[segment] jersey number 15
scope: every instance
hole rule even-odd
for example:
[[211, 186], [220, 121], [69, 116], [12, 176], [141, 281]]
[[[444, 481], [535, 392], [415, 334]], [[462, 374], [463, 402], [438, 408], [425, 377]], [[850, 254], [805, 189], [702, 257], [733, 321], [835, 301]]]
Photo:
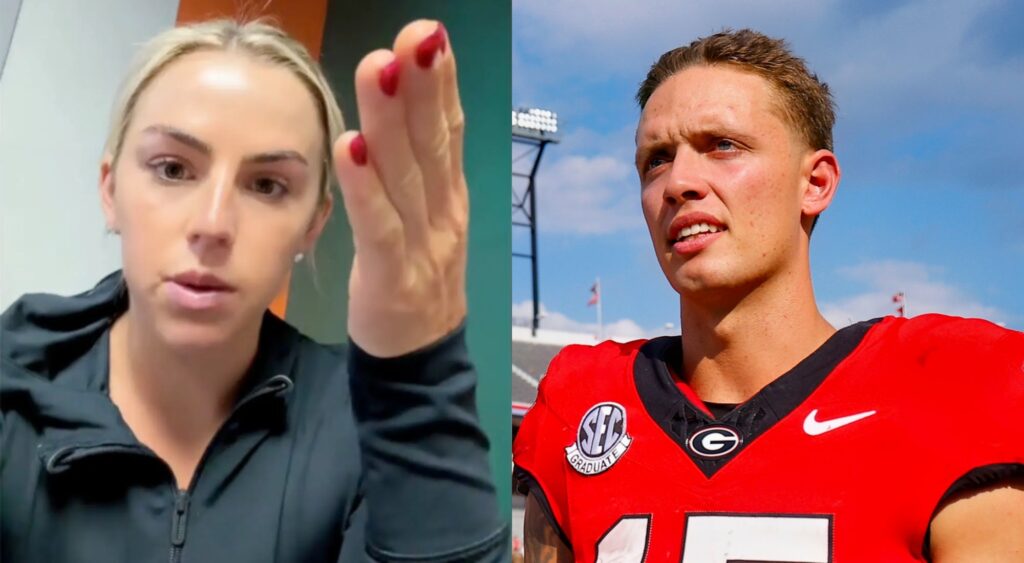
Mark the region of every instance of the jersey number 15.
[[[775, 561], [793, 563], [831, 563], [832, 518], [826, 515], [770, 515], [702, 513], [687, 515], [682, 563], [728, 563], [732, 561]], [[624, 516], [602, 536], [597, 547], [597, 563], [643, 563], [648, 553], [651, 521], [650, 515]]]

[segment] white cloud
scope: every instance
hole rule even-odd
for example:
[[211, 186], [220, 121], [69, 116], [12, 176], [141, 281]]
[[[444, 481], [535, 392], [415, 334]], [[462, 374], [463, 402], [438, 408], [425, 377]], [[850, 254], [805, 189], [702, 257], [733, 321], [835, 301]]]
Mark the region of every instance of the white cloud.
[[519, 45], [529, 53], [532, 45], [539, 52], [571, 52], [580, 64], [559, 65], [564, 73], [577, 74], [599, 70], [603, 73], [628, 73], [639, 78], [651, 62], [651, 52], [657, 54], [700, 36], [715, 32], [725, 25], [772, 28], [792, 21], [792, 14], [799, 13], [810, 21], [819, 20], [825, 4], [811, 0], [780, 0], [769, 3], [723, 0], [715, 2], [679, 2], [675, 0], [646, 0], [641, 3], [624, 3], [619, 0], [562, 0], [555, 2], [544, 0], [517, 0], [514, 4], [514, 24]]
[[1005, 86], [1020, 85], [1020, 73], [1007, 73], [1004, 68], [1015, 63], [986, 53], [974, 47], [992, 16], [1013, 17], [1013, 8], [998, 0], [917, 0], [869, 5], [822, 2], [814, 0], [781, 0], [769, 3], [728, 0], [713, 2], [680, 2], [673, 0], [647, 0], [641, 9], [617, 0], [517, 0], [514, 7], [517, 47], [524, 54], [517, 61], [520, 65], [540, 67], [549, 72], [599, 80], [616, 74], [631, 77], [638, 82], [660, 53], [728, 27], [749, 27], [784, 38], [826, 78], [839, 84], [838, 93], [866, 111], [877, 110], [879, 94], [920, 102], [922, 96], [933, 99], [1012, 104], [1016, 90]]
[[[1021, 79], [1019, 72], [1007, 72], [1006, 61], [1001, 58], [982, 55], [970, 46], [976, 42], [977, 24], [1000, 2], [989, 0], [966, 3], [953, 0], [936, 2], [910, 2], [871, 21], [869, 25], [854, 26], [830, 37], [835, 48], [821, 52], [821, 68], [840, 98], [840, 107], [874, 119], [890, 118], [893, 108], [919, 115], [917, 108], [963, 104], [973, 107], [984, 106], [1002, 110], [1013, 101], [1013, 91], [1019, 90]], [[814, 41], [820, 44], [826, 38], [819, 36]], [[879, 105], [878, 100], [888, 101]]]
[[[639, 184], [633, 165], [633, 130], [631, 125], [618, 131], [602, 134], [583, 127], [572, 129], [560, 143], [546, 148], [537, 177], [539, 227], [543, 232], [582, 235], [596, 235], [631, 231], [646, 235], [646, 228], [640, 205]], [[515, 171], [526, 172], [533, 160], [525, 157], [514, 164]], [[526, 179], [516, 179], [515, 187], [517, 192], [524, 191]], [[513, 151], [514, 160], [526, 151], [517, 146]]]
[[[562, 313], [548, 310], [542, 302], [540, 307], [541, 313], [540, 328], [545, 329], [594, 335], [598, 334], [598, 323], [583, 322], [575, 320]], [[630, 319], [620, 319], [604, 323], [604, 338], [613, 338], [617, 340], [626, 340], [644, 338], [649, 338], [670, 333], [672, 331], [664, 328], [652, 329], [645, 329], [636, 322]], [[532, 319], [533, 309], [533, 301], [526, 300], [512, 305], [512, 316], [515, 322]]]
[[843, 277], [863, 284], [866, 288], [863, 292], [822, 304], [822, 314], [835, 326], [845, 326], [853, 322], [894, 314], [895, 308], [892, 298], [895, 293], [904, 291], [908, 313], [912, 316], [928, 313], [939, 313], [957, 316], [983, 318], [1003, 325], [1009, 316], [998, 308], [986, 305], [956, 286], [942, 279], [943, 271], [939, 268], [916, 262], [889, 260], [883, 260], [842, 268], [837, 272]]
[[633, 228], [643, 224], [643, 220], [631, 167], [620, 159], [605, 155], [571, 155], [554, 161], [539, 173], [538, 182], [539, 227], [542, 231], [581, 234], [605, 234]]

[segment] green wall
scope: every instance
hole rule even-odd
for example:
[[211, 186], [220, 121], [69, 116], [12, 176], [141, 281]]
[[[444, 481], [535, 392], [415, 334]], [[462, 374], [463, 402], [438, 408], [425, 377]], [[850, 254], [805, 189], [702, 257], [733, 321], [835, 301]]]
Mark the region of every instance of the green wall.
[[[336, 0], [329, 2], [321, 60], [344, 113], [347, 128], [359, 128], [353, 84], [353, 71], [363, 55], [376, 48], [389, 48], [402, 25], [417, 18], [439, 19], [445, 23], [458, 62], [460, 91], [466, 118], [465, 164], [471, 199], [469, 260], [467, 281], [469, 305], [469, 347], [479, 375], [478, 404], [482, 422], [492, 444], [491, 461], [503, 514], [510, 515], [511, 421], [510, 411], [511, 273], [510, 173], [511, 135], [509, 114], [511, 106], [511, 21], [509, 1], [427, 1], [351, 2]], [[347, 279], [353, 253], [349, 228], [342, 205], [337, 205], [315, 255], [316, 273], [305, 267], [296, 268], [289, 297], [288, 320], [320, 342], [340, 342], [346, 339]]]

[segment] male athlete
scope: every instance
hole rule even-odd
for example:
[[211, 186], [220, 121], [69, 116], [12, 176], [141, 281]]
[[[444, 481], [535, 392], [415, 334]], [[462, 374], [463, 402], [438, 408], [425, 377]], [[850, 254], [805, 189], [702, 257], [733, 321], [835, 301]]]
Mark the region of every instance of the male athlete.
[[642, 112], [636, 135], [636, 161], [644, 213], [661, 269], [680, 297], [682, 336], [566, 348], [553, 360], [514, 445], [517, 475], [529, 491], [525, 527], [527, 561], [582, 561], [720, 563], [740, 561], [831, 562], [1024, 562], [1024, 335], [986, 322], [937, 315], [876, 319], [836, 330], [823, 318], [814, 300], [809, 263], [809, 240], [816, 218], [831, 204], [841, 173], [832, 145], [834, 110], [828, 89], [782, 41], [744, 30], [716, 34], [662, 55], [637, 92]]

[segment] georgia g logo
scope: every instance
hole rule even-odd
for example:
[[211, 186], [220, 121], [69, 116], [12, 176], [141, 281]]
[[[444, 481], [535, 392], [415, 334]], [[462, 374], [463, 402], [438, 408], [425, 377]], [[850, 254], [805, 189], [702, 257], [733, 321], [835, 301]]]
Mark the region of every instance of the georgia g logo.
[[613, 402], [605, 402], [592, 406], [584, 416], [578, 429], [576, 442], [566, 448], [567, 460], [574, 469], [585, 475], [596, 475], [608, 469], [622, 457], [632, 440], [626, 432], [626, 415], [623, 406]]
[[705, 428], [693, 434], [687, 442], [688, 447], [694, 452], [704, 458], [715, 458], [727, 455], [736, 449], [742, 442], [740, 435], [732, 428], [722, 425], [717, 425]]

